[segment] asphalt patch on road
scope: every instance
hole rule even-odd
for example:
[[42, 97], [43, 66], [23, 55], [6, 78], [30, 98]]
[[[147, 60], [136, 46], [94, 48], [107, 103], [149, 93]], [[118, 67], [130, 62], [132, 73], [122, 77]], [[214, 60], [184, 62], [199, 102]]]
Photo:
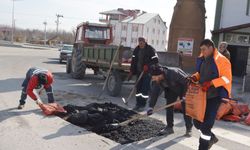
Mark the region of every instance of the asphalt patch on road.
[[122, 126], [113, 126], [110, 124], [116, 123], [120, 123], [129, 119], [134, 116], [139, 114], [131, 110], [129, 110], [112, 103], [104, 103], [100, 104], [96, 103], [93, 103], [86, 106], [82, 106], [68, 105], [64, 106], [64, 109], [68, 112], [65, 114], [58, 114], [58, 116], [62, 118], [75, 125], [85, 128], [90, 131], [94, 132], [99, 135], [103, 136], [110, 139], [122, 144], [125, 144], [146, 139], [157, 136], [157, 135], [165, 126], [162, 121], [148, 117], [138, 120], [129, 123], [129, 124]]

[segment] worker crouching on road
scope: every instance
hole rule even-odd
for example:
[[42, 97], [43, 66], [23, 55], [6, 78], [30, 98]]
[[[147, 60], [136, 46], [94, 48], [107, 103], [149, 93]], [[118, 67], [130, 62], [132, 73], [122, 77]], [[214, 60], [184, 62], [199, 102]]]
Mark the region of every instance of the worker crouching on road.
[[142, 77], [138, 83], [136, 89], [137, 89], [136, 94], [136, 105], [134, 108], [134, 110], [139, 111], [143, 111], [145, 106], [146, 106], [147, 99], [149, 98], [150, 82], [151, 79], [148, 73], [148, 66], [158, 63], [158, 57], [153, 47], [147, 44], [144, 38], [141, 37], [137, 40], [139, 41], [139, 45], [137, 46], [133, 52], [131, 65], [130, 72], [128, 78], [129, 81], [133, 75], [137, 75], [137, 79], [143, 71], [143, 75]]
[[232, 76], [231, 69], [231, 65], [228, 59], [224, 56], [218, 52], [214, 45], [213, 41], [209, 40], [210, 39], [206, 39], [200, 43], [201, 55], [197, 60], [196, 73], [190, 77], [195, 82], [199, 82], [202, 86], [202, 90], [206, 92], [207, 97], [206, 98], [206, 107], [204, 119], [204, 122], [200, 122], [194, 119], [194, 124], [196, 128], [200, 130], [201, 133], [199, 143], [199, 150], [208, 150], [214, 144], [219, 141], [216, 137], [211, 131], [214, 124], [218, 108], [221, 102], [222, 98], [231, 98]]
[[22, 84], [23, 90], [22, 88], [21, 100], [20, 98], [18, 109], [23, 109], [24, 105], [28, 94], [33, 100], [35, 100], [38, 105], [43, 103], [42, 102], [34, 93], [33, 90], [36, 89], [40, 89], [44, 88], [46, 91], [48, 97], [48, 101], [49, 103], [53, 103], [54, 101], [54, 99], [52, 87], [51, 85], [53, 81], [53, 76], [51, 72], [47, 70], [34, 67], [33, 67], [29, 69], [26, 74], [26, 77]]
[[[178, 97], [182, 100], [184, 100], [184, 99], [187, 89], [189, 83], [188, 76], [185, 72], [178, 68], [170, 68], [164, 67], [157, 65], [152, 65], [150, 68], [150, 73], [152, 76], [152, 83], [150, 99], [149, 103], [149, 107], [146, 114], [150, 115], [153, 113], [153, 109], [162, 90], [164, 90], [165, 93], [166, 103], [169, 104], [176, 102]], [[166, 118], [167, 124], [166, 128], [161, 131], [159, 135], [168, 135], [174, 133], [173, 127], [174, 125], [174, 114], [173, 106], [166, 109]], [[193, 124], [192, 123], [192, 118], [188, 116], [185, 115], [185, 102], [183, 101], [182, 104], [184, 120], [185, 120], [186, 132], [185, 136], [190, 137]]]

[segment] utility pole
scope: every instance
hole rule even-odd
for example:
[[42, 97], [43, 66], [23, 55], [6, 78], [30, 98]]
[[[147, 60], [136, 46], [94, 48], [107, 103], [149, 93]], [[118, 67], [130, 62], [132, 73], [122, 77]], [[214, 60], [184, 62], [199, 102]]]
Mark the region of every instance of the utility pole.
[[46, 34], [46, 30], [47, 22], [46, 21], [44, 22], [43, 23], [45, 27], [44, 28], [44, 45], [46, 45], [46, 38], [47, 40]]
[[63, 18], [63, 15], [57, 14], [56, 13], [57, 20], [55, 21], [56, 23], [56, 35], [58, 35], [58, 31], [60, 20], [59, 22], [60, 18]]

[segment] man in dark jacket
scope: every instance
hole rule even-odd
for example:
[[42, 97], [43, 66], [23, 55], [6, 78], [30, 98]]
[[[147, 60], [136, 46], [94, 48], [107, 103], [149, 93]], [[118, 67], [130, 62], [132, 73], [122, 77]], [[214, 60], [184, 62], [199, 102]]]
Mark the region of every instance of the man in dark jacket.
[[44, 88], [46, 91], [48, 98], [49, 103], [53, 103], [54, 101], [54, 99], [52, 87], [51, 85], [53, 81], [53, 76], [51, 72], [47, 70], [34, 67], [33, 67], [29, 69], [26, 74], [26, 77], [22, 84], [23, 90], [22, 88], [21, 100], [20, 98], [18, 109], [23, 109], [27, 95], [29, 95], [38, 105], [42, 103], [42, 101], [34, 94], [33, 90], [35, 89], [39, 89]]
[[138, 38], [139, 44], [135, 49], [132, 56], [132, 60], [131, 64], [130, 73], [128, 79], [130, 79], [133, 75], [137, 75], [137, 79], [143, 71], [144, 74], [137, 85], [136, 98], [136, 105], [134, 109], [134, 110], [139, 111], [143, 111], [144, 108], [146, 104], [147, 99], [149, 98], [150, 82], [151, 79], [148, 73], [148, 66], [158, 63], [158, 57], [153, 47], [147, 44], [144, 38]]
[[[188, 87], [189, 81], [188, 76], [185, 72], [178, 68], [172, 68], [164, 67], [157, 65], [152, 65], [150, 68], [150, 72], [152, 76], [152, 86], [149, 104], [149, 108], [147, 112], [148, 115], [151, 115], [158, 98], [164, 89], [166, 101], [167, 104], [170, 104], [176, 101], [178, 97], [182, 100], [186, 99], [185, 98], [185, 95]], [[174, 133], [173, 126], [174, 126], [173, 121], [174, 123], [173, 112], [173, 106], [166, 109], [166, 118], [167, 124], [166, 128], [161, 131], [159, 135], [168, 135]], [[189, 137], [191, 136], [192, 125], [193, 126], [191, 117], [185, 115], [185, 104], [186, 103], [182, 102], [183, 115], [184, 117], [186, 128], [186, 136]]]
[[228, 43], [226, 42], [221, 42], [219, 45], [219, 52], [229, 60], [231, 59], [230, 56], [231, 58], [230, 53], [227, 49], [228, 45]]

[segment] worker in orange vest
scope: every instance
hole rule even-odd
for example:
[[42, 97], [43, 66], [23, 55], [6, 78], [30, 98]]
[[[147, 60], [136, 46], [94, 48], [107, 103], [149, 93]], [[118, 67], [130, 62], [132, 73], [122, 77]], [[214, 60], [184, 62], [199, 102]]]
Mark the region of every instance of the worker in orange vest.
[[220, 53], [218, 51], [215, 47], [213, 41], [209, 40], [210, 39], [206, 39], [201, 42], [200, 47], [201, 51], [201, 55], [197, 58], [196, 69], [197, 72], [190, 77], [193, 82], [199, 82], [202, 86], [202, 90], [206, 92], [207, 98], [205, 114], [203, 123], [194, 119], [193, 123], [196, 128], [200, 130], [201, 133], [199, 141], [199, 150], [208, 150], [214, 144], [218, 141], [217, 137], [211, 132], [211, 130], [214, 124], [218, 108], [221, 103], [222, 98], [230, 98], [231, 96], [232, 79], [231, 64], [229, 60], [224, 56]]

